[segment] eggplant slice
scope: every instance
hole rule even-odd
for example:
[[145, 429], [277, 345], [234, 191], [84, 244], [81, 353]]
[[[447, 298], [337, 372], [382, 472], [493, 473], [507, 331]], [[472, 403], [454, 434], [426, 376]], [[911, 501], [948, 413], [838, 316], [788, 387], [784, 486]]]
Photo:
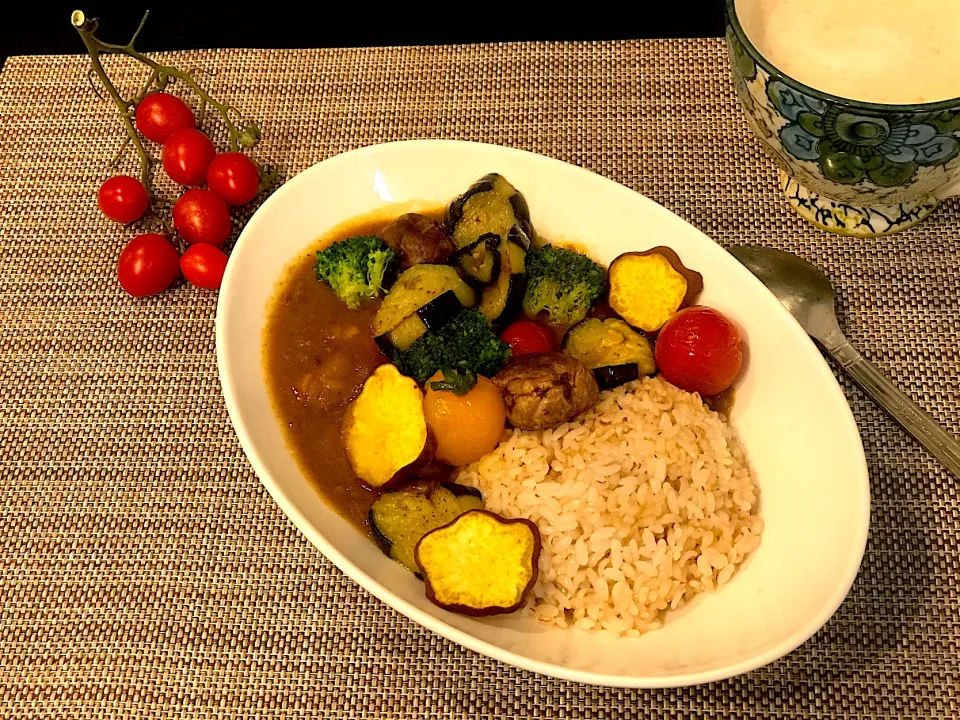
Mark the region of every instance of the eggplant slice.
[[478, 240], [456, 252], [455, 256], [456, 266], [461, 278], [471, 286], [477, 288], [481, 288], [489, 286], [496, 282], [501, 270], [501, 256], [498, 248], [501, 238], [491, 233], [481, 236]]
[[500, 174], [492, 173], [485, 176], [475, 183], [463, 194], [454, 200], [447, 209], [446, 225], [455, 245], [461, 249], [473, 243], [483, 235], [494, 234], [505, 240], [516, 227], [515, 234], [525, 242], [524, 250], [535, 236], [525, 198]]
[[463, 513], [482, 507], [482, 499], [478, 491], [453, 483], [444, 483], [440, 486], [433, 483], [418, 483], [409, 485], [398, 491], [385, 493], [375, 502], [369, 513], [369, 522], [377, 543], [386, 554], [412, 571], [419, 574], [414, 555], [416, 545], [424, 535], [434, 529], [447, 524]]
[[608, 389], [636, 379], [642, 375], [652, 375], [656, 370], [654, 351], [649, 340], [619, 318], [588, 318], [571, 328], [564, 338], [563, 351], [577, 359], [593, 371], [599, 387], [603, 389]]
[[463, 307], [455, 291], [446, 291], [420, 308], [412, 315], [404, 320], [391, 331], [375, 337], [375, 341], [380, 348], [388, 357], [392, 357], [394, 352], [408, 349], [414, 342], [428, 332], [441, 328], [461, 311]]
[[[493, 260], [473, 261], [478, 267], [476, 272], [461, 268], [461, 276], [465, 273], [475, 278], [472, 284], [484, 287], [479, 309], [491, 324], [520, 305], [526, 288], [525, 282], [524, 257], [534, 235], [528, 207], [524, 197], [503, 176], [493, 173], [483, 177], [449, 205], [447, 212], [446, 225], [455, 245], [463, 251], [470, 249], [471, 253], [482, 246], [485, 255], [489, 250], [495, 249], [499, 256], [499, 272], [493, 273]], [[491, 248], [491, 238], [499, 239], [495, 248]]]

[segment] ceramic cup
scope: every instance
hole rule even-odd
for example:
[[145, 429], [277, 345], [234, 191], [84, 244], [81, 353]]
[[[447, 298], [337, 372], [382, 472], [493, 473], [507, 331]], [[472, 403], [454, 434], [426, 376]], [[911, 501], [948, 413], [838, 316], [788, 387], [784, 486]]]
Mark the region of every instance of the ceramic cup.
[[748, 38], [738, 18], [738, 0], [727, 0], [726, 32], [736, 90], [750, 126], [780, 169], [781, 186], [790, 205], [804, 218], [827, 231], [850, 235], [873, 236], [901, 231], [923, 220], [947, 196], [960, 194], [960, 99], [916, 105], [890, 105], [861, 102], [821, 92], [792, 79], [766, 60]]

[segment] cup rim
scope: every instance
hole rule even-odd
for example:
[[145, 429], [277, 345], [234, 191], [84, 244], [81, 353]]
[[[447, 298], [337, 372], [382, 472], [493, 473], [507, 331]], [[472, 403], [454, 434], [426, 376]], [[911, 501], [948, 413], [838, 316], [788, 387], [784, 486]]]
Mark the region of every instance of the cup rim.
[[897, 113], [933, 112], [960, 109], [960, 97], [935, 102], [914, 104], [890, 104], [861, 101], [839, 96], [816, 89], [793, 78], [775, 66], [763, 56], [748, 37], [739, 20], [736, 8], [736, 0], [726, 0], [726, 16], [728, 24], [753, 60], [769, 74], [788, 85], [792, 86], [806, 94], [830, 103], [846, 105], [858, 109], [876, 112]]

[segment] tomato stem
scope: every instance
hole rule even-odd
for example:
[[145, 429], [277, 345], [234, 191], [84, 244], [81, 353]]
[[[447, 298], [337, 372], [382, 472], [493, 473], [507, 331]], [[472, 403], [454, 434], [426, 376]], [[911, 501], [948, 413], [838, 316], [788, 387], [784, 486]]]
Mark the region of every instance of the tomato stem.
[[81, 11], [74, 11], [71, 20], [81, 37], [90, 57], [93, 71], [98, 77], [104, 88], [119, 110], [121, 121], [131, 141], [134, 145], [140, 157], [140, 180], [151, 196], [150, 170], [155, 160], [145, 147], [134, 125], [130, 115], [131, 103], [123, 99], [115, 86], [110, 80], [101, 63], [100, 56], [104, 51], [101, 42], [94, 37], [98, 24], [95, 19], [87, 19]]
[[[216, 110], [228, 132], [231, 151], [238, 151], [241, 145], [247, 148], [252, 147], [259, 139], [259, 130], [252, 124], [240, 129], [231, 115], [241, 116], [239, 111], [231, 105], [219, 102], [212, 97], [199, 85], [194, 76], [196, 71], [182, 70], [175, 66], [162, 64], [135, 49], [134, 44], [146, 23], [150, 11], [145, 12], [130, 41], [125, 44], [106, 43], [95, 36], [99, 25], [96, 18], [87, 18], [82, 11], [76, 10], [71, 17], [71, 22], [83, 41], [91, 60], [92, 70], [118, 108], [125, 130], [140, 156], [141, 179], [151, 196], [150, 170], [156, 161], [144, 146], [134, 126], [133, 115], [135, 108], [144, 97], [153, 90], [163, 90], [172, 79], [182, 81], [198, 98], [199, 119], [201, 124], [208, 106]], [[126, 55], [151, 69], [150, 76], [135, 95], [128, 100], [122, 97], [103, 68], [100, 55]]]

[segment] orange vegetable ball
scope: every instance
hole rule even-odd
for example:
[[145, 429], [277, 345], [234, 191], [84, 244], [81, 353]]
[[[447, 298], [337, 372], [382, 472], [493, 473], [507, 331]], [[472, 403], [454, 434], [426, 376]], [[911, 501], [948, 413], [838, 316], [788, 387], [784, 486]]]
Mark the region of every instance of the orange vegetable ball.
[[434, 381], [443, 381], [443, 374], [438, 372], [425, 384], [424, 410], [427, 424], [434, 436], [437, 444], [435, 458], [452, 466], [462, 466], [474, 462], [495, 449], [502, 438], [506, 417], [504, 404], [499, 389], [488, 379], [478, 375], [476, 385], [462, 396], [448, 390], [435, 390], [430, 386]]

